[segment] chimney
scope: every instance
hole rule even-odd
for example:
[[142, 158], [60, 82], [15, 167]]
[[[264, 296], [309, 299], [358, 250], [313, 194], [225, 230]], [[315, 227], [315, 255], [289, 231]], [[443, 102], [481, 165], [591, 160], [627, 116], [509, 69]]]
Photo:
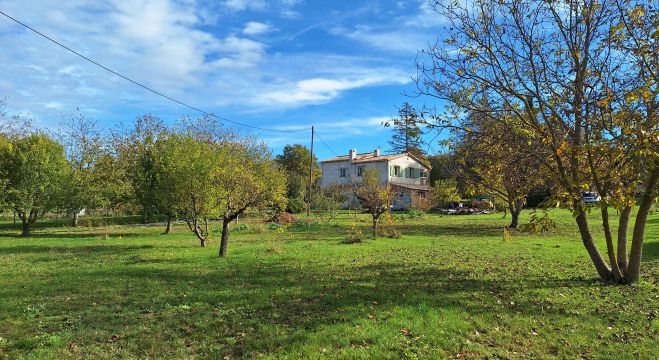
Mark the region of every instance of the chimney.
[[374, 157], [379, 157], [380, 155], [380, 149], [378, 148], [379, 149], [375, 149], [373, 153]]
[[349, 151], [349, 158], [351, 162], [352, 164], [352, 162], [356, 157], [357, 151], [356, 149], [352, 149], [350, 150]]

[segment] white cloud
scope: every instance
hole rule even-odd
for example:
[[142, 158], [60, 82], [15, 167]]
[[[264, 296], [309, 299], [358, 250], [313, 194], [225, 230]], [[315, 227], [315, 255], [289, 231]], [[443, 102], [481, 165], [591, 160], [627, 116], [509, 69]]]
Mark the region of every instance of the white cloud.
[[391, 84], [403, 84], [410, 81], [404, 77], [389, 78], [385, 77], [372, 76], [368, 77], [353, 79], [338, 79], [315, 78], [302, 80], [292, 85], [289, 89], [266, 92], [255, 99], [255, 103], [288, 106], [299, 106], [307, 104], [319, 104], [327, 102], [339, 96], [342, 92], [353, 89], [364, 87]]
[[272, 26], [272, 25], [264, 23], [252, 21], [251, 21], [247, 23], [246, 23], [244, 28], [243, 29], [243, 34], [248, 35], [261, 35], [270, 32], [274, 30]]
[[406, 52], [412, 53], [426, 48], [427, 35], [423, 33], [410, 30], [403, 30], [389, 31], [381, 29], [374, 29], [364, 26], [359, 26], [354, 30], [348, 30], [342, 27], [336, 27], [330, 30], [332, 34], [346, 37], [385, 51]]

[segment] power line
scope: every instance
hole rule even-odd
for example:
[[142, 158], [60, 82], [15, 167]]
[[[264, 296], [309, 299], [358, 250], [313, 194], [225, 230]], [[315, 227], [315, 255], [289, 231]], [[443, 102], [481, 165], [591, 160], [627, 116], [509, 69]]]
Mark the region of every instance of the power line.
[[308, 131], [311, 129], [285, 130], [264, 128], [242, 123], [221, 117], [205, 111], [201, 109], [178, 100], [167, 95], [130, 78], [107, 67], [59, 42], [26, 24], [8, 15], [0, 10], [0, 14], [31, 31], [91, 63], [109, 72], [146, 90], [180, 105], [196, 111], [208, 116], [214, 117], [220, 120], [241, 126], [264, 131], [288, 133]]
[[330, 147], [327, 144], [319, 135], [317, 130], [315, 130], [315, 137], [318, 138], [323, 145], [331, 152], [336, 156], [338, 157], [339, 155]]

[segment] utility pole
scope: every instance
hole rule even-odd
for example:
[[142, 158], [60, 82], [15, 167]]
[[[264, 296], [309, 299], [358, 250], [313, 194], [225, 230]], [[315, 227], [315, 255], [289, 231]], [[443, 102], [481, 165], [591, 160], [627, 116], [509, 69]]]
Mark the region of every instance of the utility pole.
[[311, 145], [310, 149], [309, 176], [308, 195], [307, 214], [307, 224], [309, 221], [310, 214], [312, 199], [312, 191], [313, 179], [314, 157], [314, 125], [311, 128]]

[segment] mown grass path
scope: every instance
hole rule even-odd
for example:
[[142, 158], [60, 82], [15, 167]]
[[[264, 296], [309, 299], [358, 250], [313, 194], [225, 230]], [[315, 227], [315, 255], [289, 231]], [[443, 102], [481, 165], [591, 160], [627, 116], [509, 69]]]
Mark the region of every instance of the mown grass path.
[[[0, 358], [151, 358], [297, 358], [388, 359], [413, 358], [595, 358], [618, 359], [656, 358], [659, 351], [659, 215], [652, 215], [648, 224], [641, 283], [635, 286], [610, 286], [599, 283], [567, 210], [553, 210], [550, 215], [558, 221], [558, 228], [548, 235], [514, 234], [511, 241], [502, 242], [502, 229], [508, 222], [500, 214], [480, 216], [431, 216], [421, 219], [398, 222], [404, 236], [400, 239], [383, 238], [350, 245], [340, 243], [352, 218], [345, 214], [337, 223], [306, 229], [271, 231], [257, 225], [232, 233], [228, 259], [217, 258], [217, 239], [203, 250], [182, 225], [171, 236], [161, 235], [162, 227], [120, 226], [75, 229], [46, 224], [35, 230], [33, 239], [20, 239], [11, 224], [0, 224]], [[357, 223], [368, 231], [368, 217], [359, 215]], [[594, 213], [591, 218], [595, 226], [599, 215]]]

